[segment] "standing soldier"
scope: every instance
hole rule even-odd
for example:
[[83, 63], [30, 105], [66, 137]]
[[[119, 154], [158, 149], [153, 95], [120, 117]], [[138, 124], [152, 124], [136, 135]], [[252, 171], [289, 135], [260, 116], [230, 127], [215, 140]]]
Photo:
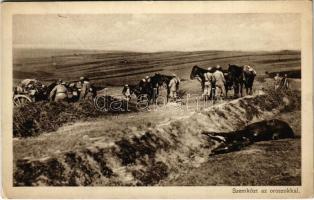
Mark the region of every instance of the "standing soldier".
[[170, 81], [168, 87], [169, 85], [170, 92], [169, 96], [172, 100], [176, 101], [177, 99], [177, 92], [179, 88], [179, 85], [180, 81], [178, 77], [177, 78], [176, 74], [173, 74], [173, 78]]
[[76, 83], [76, 87], [79, 94], [77, 95], [80, 95], [83, 85], [85, 79], [83, 76], [79, 78], [81, 79]]
[[215, 86], [214, 84], [215, 80], [214, 82], [214, 77], [212, 72], [212, 68], [210, 66], [208, 69], [208, 72], [204, 74], [205, 82], [204, 87], [204, 91], [203, 96], [205, 96], [205, 100], [206, 99], [210, 98], [209, 99], [213, 97], [213, 92], [214, 94], [213, 90]]
[[149, 78], [147, 75], [145, 79], [144, 77], [139, 83], [140, 90], [142, 94], [145, 93], [146, 93], [146, 88], [147, 82], [146, 84], [147, 80], [145, 80]]
[[286, 90], [289, 88], [289, 82], [287, 76], [287, 74], [285, 74], [281, 81], [280, 88]]
[[281, 78], [279, 75], [279, 74], [278, 72], [274, 78], [275, 84], [275, 90], [278, 90], [280, 86]]
[[89, 98], [91, 94], [91, 85], [88, 79], [86, 78], [85, 77], [81, 88], [80, 96], [80, 100], [84, 100]]
[[154, 93], [153, 84], [152, 84], [150, 76], [146, 76], [146, 93], [149, 99], [154, 101], [155, 100], [154, 97], [155, 99]]
[[225, 93], [225, 81], [226, 83], [224, 76], [224, 75], [220, 66], [218, 65], [216, 66], [216, 70], [213, 74], [213, 76], [216, 81], [215, 85], [216, 91], [215, 90], [216, 97], [222, 98]]
[[131, 97], [131, 94], [130, 89], [128, 85], [129, 84], [125, 84], [124, 88], [123, 89], [122, 93], [125, 97], [127, 101], [130, 101]]
[[63, 101], [67, 101], [68, 97], [67, 92], [68, 92], [66, 87], [65, 86], [65, 82], [61, 80], [59, 80], [57, 85], [54, 87], [50, 93], [49, 98], [50, 96], [50, 101], [54, 101], [56, 102]]

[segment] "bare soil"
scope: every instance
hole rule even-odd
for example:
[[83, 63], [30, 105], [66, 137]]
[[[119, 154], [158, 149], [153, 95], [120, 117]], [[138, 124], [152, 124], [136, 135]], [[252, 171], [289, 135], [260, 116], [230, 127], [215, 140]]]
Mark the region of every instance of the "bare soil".
[[[141, 111], [132, 110], [125, 113], [101, 113], [94, 109], [93, 105], [84, 103], [64, 105], [57, 105], [45, 102], [36, 103], [31, 106], [14, 110], [14, 125], [15, 129], [13, 141], [14, 186], [39, 186], [43, 185], [60, 186], [163, 186], [186, 185], [301, 185], [301, 101], [300, 84], [294, 82], [293, 89], [283, 93], [274, 93], [272, 80], [265, 79], [264, 71], [285, 70], [300, 68], [300, 52], [291, 51], [271, 52], [223, 52], [219, 51], [144, 53], [120, 52], [49, 52], [43, 51], [41, 56], [28, 51], [14, 54], [14, 75], [15, 81], [31, 76], [41, 78], [47, 82], [59, 78], [73, 80], [82, 75], [89, 76], [93, 82], [108, 87], [108, 95], [116, 97], [121, 95], [121, 85], [125, 83], [135, 83], [144, 76], [156, 72], [166, 73], [175, 72], [183, 79], [180, 89], [183, 105], [168, 104], [160, 107]], [[200, 104], [195, 101], [187, 102], [187, 94], [198, 96], [201, 94], [200, 84], [195, 80], [189, 80], [190, 69], [196, 64], [204, 68], [218, 64], [226, 68], [229, 63], [244, 64], [253, 64], [258, 74], [254, 87], [254, 95], [234, 100], [228, 99], [213, 105]], [[201, 131], [230, 131], [242, 128], [250, 123], [275, 118], [287, 121], [298, 137], [294, 139], [258, 142], [240, 151], [213, 156], [209, 156], [215, 144], [203, 135]], [[134, 97], [131, 102], [135, 102]]]

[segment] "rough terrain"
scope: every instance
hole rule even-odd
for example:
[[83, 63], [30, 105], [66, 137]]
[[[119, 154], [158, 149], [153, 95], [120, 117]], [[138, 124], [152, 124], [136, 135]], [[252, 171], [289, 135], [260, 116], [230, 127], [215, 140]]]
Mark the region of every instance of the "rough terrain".
[[[294, 51], [266, 52], [238, 52], [220, 51], [141, 53], [127, 52], [79, 52], [67, 50], [63, 51], [16, 51], [14, 55], [14, 82], [24, 78], [38, 78], [46, 82], [61, 78], [68, 80], [75, 80], [82, 75], [90, 77], [93, 83], [108, 87], [108, 96], [120, 98], [123, 84], [136, 82], [146, 75], [151, 75], [157, 72], [168, 74], [176, 72], [182, 80], [180, 90], [183, 100], [183, 105], [169, 104], [140, 111], [134, 109], [134, 97], [131, 101], [132, 105], [130, 112], [114, 113], [99, 112], [92, 103], [58, 104], [46, 102], [39, 102], [27, 107], [14, 109], [13, 151], [14, 173], [14, 186], [37, 186], [41, 185], [68, 186], [90, 185], [113, 186], [144, 186], [151, 185], [168, 186], [191, 185], [301, 185], [301, 103], [300, 80], [291, 80], [293, 90], [282, 93], [274, 93], [272, 80], [266, 78], [265, 72], [289, 71], [300, 70], [301, 62], [300, 52]], [[196, 64], [204, 68], [219, 64], [225, 69], [230, 63], [239, 64], [253, 64], [258, 74], [254, 86], [254, 95], [236, 99], [227, 99], [214, 105], [197, 103], [195, 99], [188, 102], [187, 95], [200, 96], [201, 90], [199, 82], [189, 79], [191, 68]], [[230, 131], [240, 129], [248, 124], [266, 119], [276, 118], [287, 121], [297, 135], [297, 139], [289, 139], [258, 142], [239, 151], [219, 155], [209, 156], [216, 144], [200, 132], [207, 131]]]

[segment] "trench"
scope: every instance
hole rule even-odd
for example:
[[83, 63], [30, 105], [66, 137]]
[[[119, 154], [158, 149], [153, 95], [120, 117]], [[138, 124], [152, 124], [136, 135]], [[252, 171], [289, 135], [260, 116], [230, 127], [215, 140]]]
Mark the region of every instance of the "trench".
[[104, 141], [95, 143], [90, 146], [78, 151], [70, 151], [61, 153], [57, 156], [41, 158], [27, 158], [17, 160], [15, 164], [14, 179], [14, 186], [91, 186], [148, 186], [157, 185], [161, 180], [170, 179], [178, 174], [183, 167], [197, 167], [208, 161], [210, 155], [217, 144], [201, 133], [205, 131], [212, 132], [227, 132], [241, 129], [251, 123], [273, 118], [280, 113], [296, 107], [296, 101], [294, 95], [273, 95], [262, 93], [260, 95], [248, 96], [228, 102], [213, 106], [200, 112], [192, 112], [185, 116], [168, 122], [159, 124], [152, 128], [131, 133], [115, 141]]

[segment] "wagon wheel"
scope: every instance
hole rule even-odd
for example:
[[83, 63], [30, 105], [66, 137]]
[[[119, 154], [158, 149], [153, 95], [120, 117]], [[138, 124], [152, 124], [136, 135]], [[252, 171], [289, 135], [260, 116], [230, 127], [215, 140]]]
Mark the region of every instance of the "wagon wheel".
[[17, 106], [21, 106], [26, 104], [32, 102], [31, 98], [25, 95], [15, 95], [13, 99], [14, 105]]

